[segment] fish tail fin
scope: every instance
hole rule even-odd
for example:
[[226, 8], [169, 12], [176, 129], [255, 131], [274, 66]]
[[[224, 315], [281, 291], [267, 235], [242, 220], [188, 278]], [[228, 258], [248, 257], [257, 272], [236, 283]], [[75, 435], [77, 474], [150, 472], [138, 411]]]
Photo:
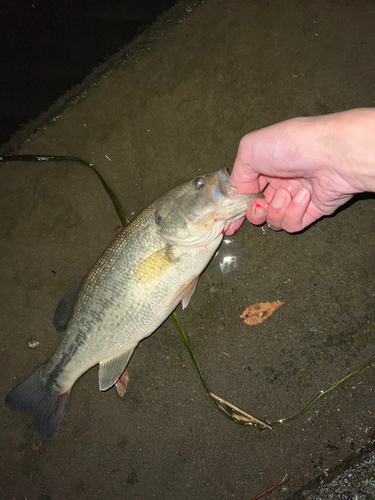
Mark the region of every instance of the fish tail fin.
[[70, 391], [62, 393], [48, 389], [41, 379], [39, 369], [10, 391], [6, 397], [5, 402], [10, 409], [16, 412], [23, 413], [31, 417], [33, 425], [36, 430], [47, 438], [51, 438], [56, 431], [64, 415]]

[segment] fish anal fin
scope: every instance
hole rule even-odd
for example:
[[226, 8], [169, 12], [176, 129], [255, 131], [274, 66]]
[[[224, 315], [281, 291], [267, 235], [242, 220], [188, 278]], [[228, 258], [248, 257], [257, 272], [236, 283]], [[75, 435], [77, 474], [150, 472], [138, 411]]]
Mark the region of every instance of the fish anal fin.
[[168, 303], [169, 306], [179, 299], [182, 301], [182, 308], [185, 309], [188, 305], [191, 298], [196, 288], [199, 277], [198, 275], [198, 277], [194, 277], [180, 287], [177, 292], [171, 300], [169, 304]]
[[99, 387], [101, 391], [105, 391], [114, 385], [124, 371], [131, 357], [136, 346], [134, 346], [129, 349], [116, 357], [99, 363]]
[[152, 254], [138, 264], [134, 270], [134, 278], [136, 282], [144, 284], [149, 283], [159, 278], [176, 262], [176, 258], [174, 257], [173, 252], [170, 247], [166, 247]]
[[115, 387], [118, 394], [121, 398], [124, 398], [127, 390], [127, 385], [129, 381], [129, 376], [128, 371], [126, 368], [125, 370], [119, 378], [117, 382], [116, 383]]

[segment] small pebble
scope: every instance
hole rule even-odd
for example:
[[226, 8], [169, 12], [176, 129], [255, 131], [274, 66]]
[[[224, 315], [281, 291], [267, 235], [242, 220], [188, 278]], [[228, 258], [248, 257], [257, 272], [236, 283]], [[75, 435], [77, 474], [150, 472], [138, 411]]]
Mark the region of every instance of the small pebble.
[[39, 346], [39, 341], [35, 340], [30, 340], [27, 345], [28, 345], [29, 348], [37, 348], [35, 347]]

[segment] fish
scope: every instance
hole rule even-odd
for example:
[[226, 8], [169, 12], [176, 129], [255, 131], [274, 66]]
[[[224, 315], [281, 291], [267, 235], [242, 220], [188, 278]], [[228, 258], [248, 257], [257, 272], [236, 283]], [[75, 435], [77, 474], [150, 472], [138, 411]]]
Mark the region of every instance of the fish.
[[[63, 319], [59, 330], [66, 329], [62, 342], [52, 358], [9, 392], [4, 401], [11, 410], [28, 415], [31, 419], [34, 429], [47, 438], [52, 438], [64, 415], [71, 390], [76, 380], [92, 367], [99, 364], [99, 389], [104, 392], [119, 380], [139, 342], [153, 333], [173, 311], [181, 301], [185, 309], [195, 290], [199, 277], [217, 250], [230, 223], [243, 216], [251, 200], [262, 194], [241, 194], [231, 180], [228, 171], [224, 169], [202, 175], [169, 191], [155, 200], [124, 228], [100, 257], [85, 278], [68, 293], [68, 301], [73, 298], [74, 304], [66, 326]], [[60, 306], [62, 316], [67, 314], [64, 304]]]

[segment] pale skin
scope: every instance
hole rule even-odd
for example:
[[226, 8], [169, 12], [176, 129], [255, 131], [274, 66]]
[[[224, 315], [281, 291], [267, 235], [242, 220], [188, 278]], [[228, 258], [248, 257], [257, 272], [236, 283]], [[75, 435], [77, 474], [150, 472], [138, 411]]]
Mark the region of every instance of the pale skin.
[[[257, 225], [266, 223], [274, 230], [284, 230], [291, 233], [300, 231], [324, 215], [329, 215], [359, 192], [375, 192], [375, 108], [362, 108], [328, 115], [305, 118], [295, 118], [250, 133], [243, 137], [240, 143], [231, 178], [241, 192], [250, 193], [260, 192], [267, 186], [264, 192], [264, 199], [256, 199], [249, 205], [246, 216], [250, 222]], [[241, 224], [242, 219], [233, 223], [227, 230], [227, 234], [234, 234]]]

